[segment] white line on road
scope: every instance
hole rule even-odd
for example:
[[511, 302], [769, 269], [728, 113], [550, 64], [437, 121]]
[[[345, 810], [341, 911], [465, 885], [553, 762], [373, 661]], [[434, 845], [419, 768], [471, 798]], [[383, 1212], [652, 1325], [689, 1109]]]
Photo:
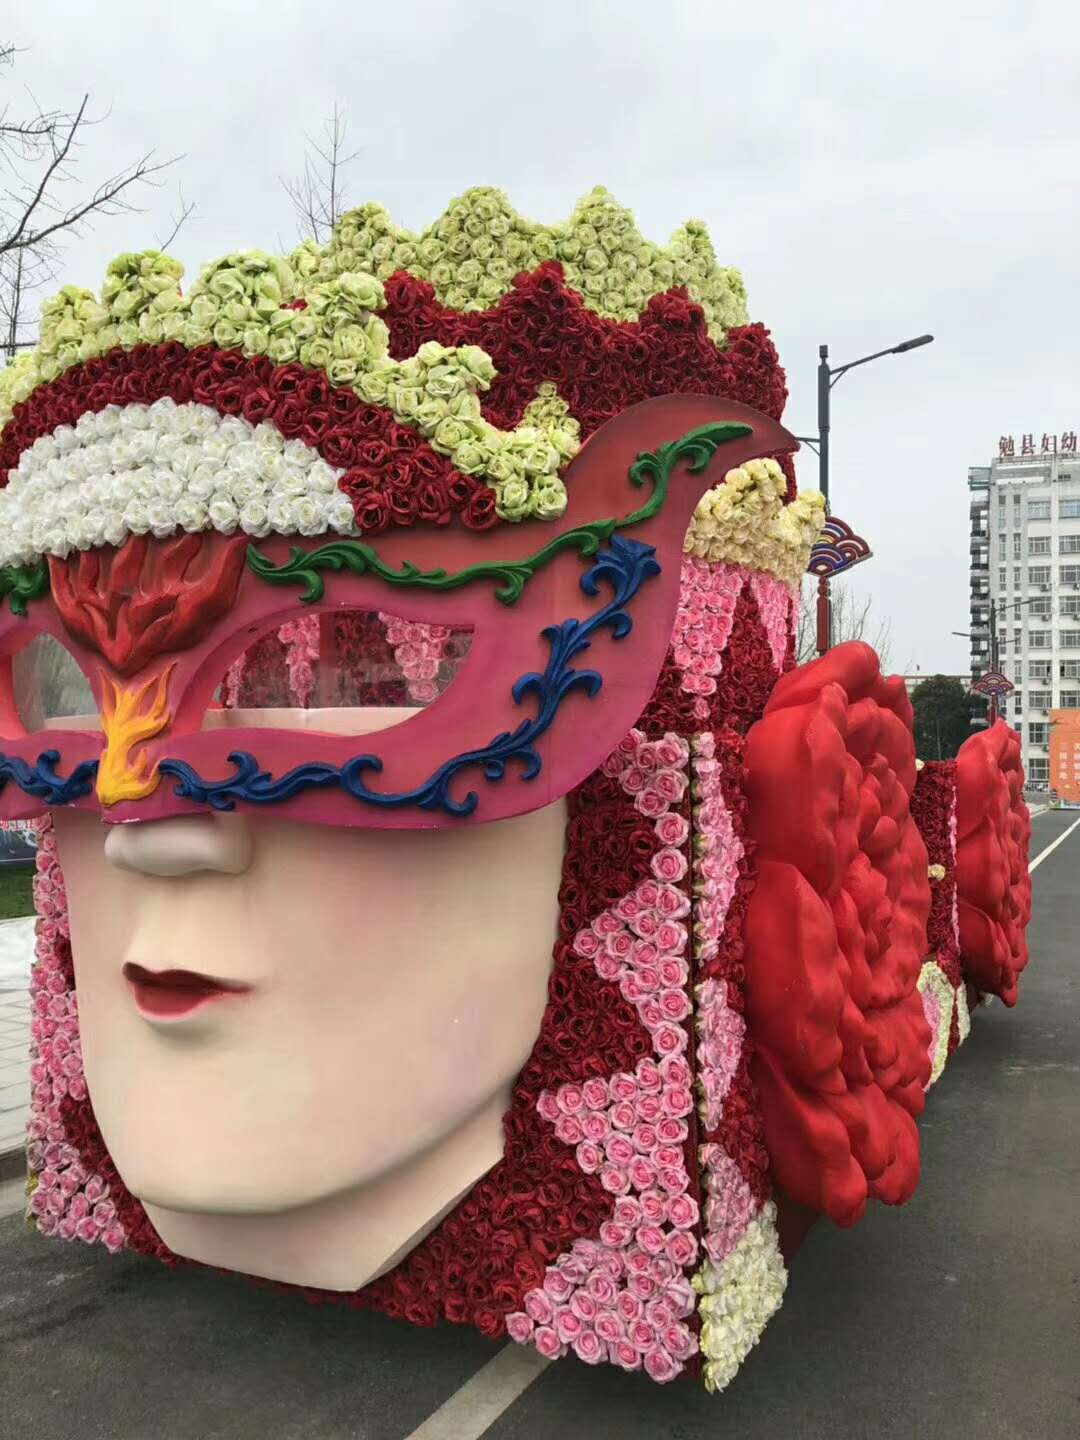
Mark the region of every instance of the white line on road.
[[500, 1416], [551, 1363], [531, 1347], [510, 1342], [431, 1415], [407, 1436], [404, 1440], [478, 1440]]
[[1080, 819], [1078, 819], [1049, 845], [1042, 850], [1035, 859], [1030, 862], [1029, 871], [1033, 872], [1038, 866], [1080, 826]]

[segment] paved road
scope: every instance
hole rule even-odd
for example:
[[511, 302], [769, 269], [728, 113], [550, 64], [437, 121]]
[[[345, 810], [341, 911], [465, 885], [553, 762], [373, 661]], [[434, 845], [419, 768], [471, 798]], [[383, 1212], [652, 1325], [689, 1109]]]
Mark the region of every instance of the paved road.
[[[951, 1440], [966, 1433], [987, 1440], [1074, 1440], [1080, 1432], [1080, 1223], [1080, 828], [1037, 869], [1031, 963], [1016, 1012], [995, 1004], [976, 1017], [976, 1030], [930, 1098], [923, 1128], [924, 1177], [916, 1198], [900, 1211], [876, 1210], [850, 1234], [819, 1225], [795, 1261], [787, 1301], [730, 1391], [710, 1400], [691, 1386], [660, 1389], [638, 1378], [566, 1361], [550, 1368], [485, 1432], [485, 1440], [711, 1440], [728, 1435], [744, 1440]], [[13, 1217], [0, 1222], [0, 1437], [59, 1440], [403, 1440], [496, 1354], [496, 1347], [453, 1326], [426, 1333], [373, 1316], [307, 1308], [224, 1277], [197, 1272], [170, 1274], [152, 1264], [40, 1240]], [[1077, 815], [1045, 814], [1035, 821], [1036, 853], [1068, 828]], [[440, 1432], [453, 1440], [478, 1433], [461, 1421]]]

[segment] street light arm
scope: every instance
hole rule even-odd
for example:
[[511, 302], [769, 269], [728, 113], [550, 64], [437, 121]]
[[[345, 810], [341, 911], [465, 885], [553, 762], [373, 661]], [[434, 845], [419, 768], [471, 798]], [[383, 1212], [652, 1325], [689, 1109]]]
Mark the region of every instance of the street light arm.
[[934, 337], [930, 335], [924, 335], [900, 343], [896, 345], [837, 367], [830, 367], [830, 389], [843, 374], [852, 369], [888, 355], [906, 353], [910, 350], [931, 343]]

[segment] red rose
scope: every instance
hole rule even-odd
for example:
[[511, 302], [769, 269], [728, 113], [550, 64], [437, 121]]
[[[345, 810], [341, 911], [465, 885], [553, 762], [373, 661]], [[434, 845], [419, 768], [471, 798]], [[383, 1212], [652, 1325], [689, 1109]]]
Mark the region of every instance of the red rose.
[[996, 994], [1010, 1007], [1016, 1003], [1018, 978], [1028, 961], [1026, 930], [1031, 914], [1031, 884], [1028, 863], [1031, 830], [1029, 813], [1023, 798], [1023, 774], [1019, 736], [1002, 720], [967, 739], [956, 757], [957, 821], [957, 878], [961, 963], [964, 973], [980, 991]]
[[391, 517], [391, 506], [388, 494], [371, 488], [366, 488], [352, 497], [357, 526], [366, 535], [379, 534], [388, 527]]
[[306, 415], [305, 408], [300, 400], [291, 396], [286, 392], [284, 398], [278, 398], [275, 402], [272, 418], [276, 426], [288, 440], [299, 436], [304, 426]]
[[328, 464], [337, 468], [348, 469], [355, 463], [358, 445], [355, 435], [349, 427], [337, 426], [324, 433], [320, 446], [320, 452]]
[[444, 525], [451, 520], [451, 510], [446, 486], [438, 480], [428, 480], [421, 484], [417, 491], [417, 518], [426, 523]]
[[925, 953], [930, 898], [926, 849], [908, 808], [916, 777], [911, 705], [900, 679], [885, 680], [871, 647], [853, 641], [782, 677], [773, 691], [762, 718], [749, 732], [746, 747], [748, 831], [757, 848], [758, 879], [748, 907], [745, 933], [747, 1022], [755, 1048], [751, 1070], [759, 1092], [768, 1148], [777, 1181], [795, 1200], [847, 1225], [862, 1217], [868, 1197], [898, 1204], [911, 1196], [919, 1176], [919, 1146], [914, 1117], [922, 1111], [929, 1072], [929, 1035], [916, 986]]

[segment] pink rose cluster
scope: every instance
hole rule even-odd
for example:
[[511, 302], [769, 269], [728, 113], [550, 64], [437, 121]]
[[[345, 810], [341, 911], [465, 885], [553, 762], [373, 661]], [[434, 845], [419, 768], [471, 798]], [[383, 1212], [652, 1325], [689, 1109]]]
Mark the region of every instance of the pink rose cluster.
[[767, 572], [753, 571], [750, 575], [750, 584], [768, 639], [774, 667], [778, 673], [783, 673], [789, 639], [801, 601], [799, 589]]
[[[695, 927], [695, 965], [700, 969], [716, 957], [735, 890], [744, 849], [725, 801], [713, 734], [705, 733], [694, 737], [692, 762], [695, 844], [693, 879], [699, 919]], [[731, 1004], [728, 981], [709, 977], [697, 987], [697, 1070], [705, 1130], [713, 1133], [721, 1124], [725, 1102], [742, 1058], [746, 1025], [740, 1010]], [[736, 1163], [720, 1143], [702, 1145], [699, 1156], [705, 1187], [704, 1249], [717, 1266], [734, 1250], [760, 1206]]]
[[690, 1014], [687, 916], [689, 909], [686, 817], [671, 808], [687, 793], [689, 745], [674, 733], [652, 742], [632, 730], [604, 765], [605, 772], [620, 782], [640, 813], [653, 817], [659, 847], [652, 861], [653, 874], [576, 934], [573, 948], [635, 1007], [652, 1041], [654, 1056], [641, 1059], [634, 1070], [563, 1085], [541, 1095], [536, 1108], [563, 1142], [574, 1147], [577, 1163], [585, 1174], [597, 1174], [614, 1205], [596, 1240], [580, 1240], [547, 1271], [543, 1285], [527, 1293], [521, 1310], [507, 1317], [509, 1335], [553, 1358], [571, 1349], [588, 1364], [606, 1359], [628, 1370], [643, 1368], [655, 1381], [673, 1380], [697, 1349], [696, 1337], [685, 1321], [694, 1312], [694, 1291], [685, 1273], [698, 1259], [699, 1206], [691, 1193], [685, 1152], [694, 1104], [686, 1025]]
[[34, 894], [37, 915], [36, 959], [31, 978], [31, 1117], [28, 1124], [27, 1151], [32, 1187], [30, 1209], [42, 1234], [102, 1243], [113, 1253], [123, 1248], [127, 1238], [105, 1180], [87, 1169], [65, 1131], [61, 1107], [64, 1100], [85, 1101], [87, 1094], [79, 1038], [77, 1003], [70, 962], [70, 941], [66, 897], [51, 822], [41, 821]]
[[380, 611], [379, 618], [385, 628], [387, 641], [394, 650], [395, 658], [402, 671], [410, 699], [419, 706], [431, 703], [444, 691], [446, 682], [445, 671], [448, 663], [452, 671], [464, 656], [469, 637], [444, 626], [410, 621]]
[[309, 614], [285, 623], [278, 631], [278, 637], [284, 646], [290, 696], [297, 708], [309, 708], [315, 695], [320, 651], [320, 618], [318, 614]]
[[715, 959], [738, 880], [740, 864], [744, 857], [744, 847], [735, 830], [732, 817], [724, 801], [713, 734], [704, 733], [695, 738], [693, 766], [695, 813], [694, 891], [697, 902], [695, 914], [695, 956], [700, 965]]
[[683, 557], [680, 596], [672, 637], [673, 658], [681, 673], [681, 689], [696, 696], [695, 713], [701, 720], [707, 718], [708, 708], [705, 697], [715, 693], [724, 655], [734, 623], [736, 606], [747, 577], [746, 570], [723, 563], [711, 563], [691, 557]]

